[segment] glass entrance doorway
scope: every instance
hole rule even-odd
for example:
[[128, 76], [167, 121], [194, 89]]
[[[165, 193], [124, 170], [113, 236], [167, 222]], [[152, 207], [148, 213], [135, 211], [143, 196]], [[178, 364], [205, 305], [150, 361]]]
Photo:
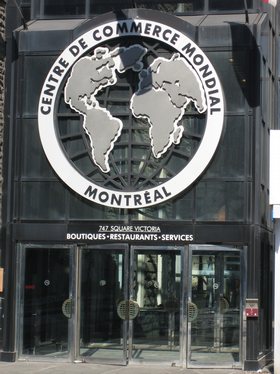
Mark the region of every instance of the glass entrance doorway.
[[128, 362], [163, 362], [178, 363], [180, 358], [180, 308], [182, 268], [181, 261], [181, 251], [177, 249], [140, 247], [129, 247], [117, 248], [104, 247], [89, 247], [81, 248], [80, 255], [81, 260], [80, 271], [80, 300], [78, 308], [79, 312], [80, 329], [78, 357], [83, 361], [118, 362], [124, 364]]
[[136, 316], [131, 322], [130, 335], [130, 360], [140, 362], [162, 362], [166, 361], [175, 364], [180, 362], [180, 328], [182, 316], [181, 309], [182, 283], [183, 278], [182, 265], [182, 250], [173, 248], [166, 248], [150, 249], [136, 247], [132, 249], [131, 267], [130, 298], [136, 301], [139, 308], [139, 311]]
[[133, 362], [138, 363], [165, 363], [171, 365], [194, 367], [242, 367], [242, 346], [241, 342], [243, 299], [241, 278], [243, 257], [240, 250], [218, 246], [205, 245], [184, 247], [167, 246], [161, 247], [118, 245], [82, 246], [21, 246], [20, 255], [20, 291], [18, 300], [19, 310], [18, 316], [19, 356], [31, 359], [57, 359], [69, 361], [126, 364]]
[[198, 365], [205, 367], [241, 367], [241, 361], [242, 351], [241, 332], [242, 310], [242, 288], [241, 280], [242, 258], [239, 251], [219, 246], [211, 246], [204, 245], [200, 246], [190, 246], [191, 252], [189, 279], [188, 322], [189, 329], [188, 346], [188, 363], [189, 367]]
[[[127, 359], [126, 355], [127, 349], [127, 324], [119, 309], [120, 303], [127, 300], [128, 290], [127, 274], [128, 262], [128, 246], [118, 246], [82, 247], [79, 252], [79, 276], [78, 293], [80, 297], [77, 304], [77, 312], [79, 316], [77, 326], [77, 344], [78, 348], [77, 353], [77, 360], [86, 361], [94, 360], [102, 362], [112, 362], [126, 364]], [[123, 315], [127, 316], [125, 310]]]
[[180, 364], [182, 355], [181, 334], [182, 311], [183, 269], [185, 247], [137, 247], [125, 245], [75, 246], [27, 246], [21, 246], [22, 265], [20, 270], [22, 286], [19, 298], [20, 309], [18, 326], [24, 326], [20, 329], [19, 352], [21, 357], [28, 356], [33, 359], [54, 358], [71, 361], [125, 364], [129, 362], [166, 362], [172, 364]]
[[70, 269], [73, 268], [73, 247], [53, 246], [55, 247], [28, 246], [22, 250], [22, 257], [23, 261], [19, 261], [21, 268], [21, 291], [19, 301], [20, 308], [18, 313], [21, 318], [19, 322], [20, 329], [19, 350], [20, 354], [31, 356], [35, 358], [44, 356], [57, 358], [68, 360], [70, 356], [71, 342], [71, 328], [73, 289], [72, 279]]

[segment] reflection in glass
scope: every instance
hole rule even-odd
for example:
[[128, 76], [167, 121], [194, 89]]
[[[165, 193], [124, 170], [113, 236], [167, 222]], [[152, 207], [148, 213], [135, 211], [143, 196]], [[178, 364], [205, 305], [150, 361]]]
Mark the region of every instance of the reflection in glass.
[[[63, 357], [68, 356], [69, 349], [68, 344], [68, 322], [71, 315], [71, 300], [69, 300], [69, 249], [26, 248], [26, 258], [24, 284], [23, 331], [22, 353], [28, 355], [53, 356]], [[66, 300], [69, 301], [67, 309], [63, 309]]]
[[81, 281], [80, 340], [80, 355], [84, 357], [96, 359], [118, 360], [121, 361], [123, 357], [123, 340], [122, 321], [118, 315], [117, 310], [118, 303], [123, 300], [124, 289], [123, 278], [123, 254], [119, 251], [114, 251], [83, 249], [82, 254]]
[[81, 15], [85, 13], [85, 0], [44, 0], [44, 14], [49, 15], [65, 15], [63, 16], [70, 15]]
[[240, 361], [240, 269], [240, 256], [239, 252], [210, 252], [196, 252], [192, 257], [192, 289], [191, 293], [192, 301], [198, 308], [198, 312], [197, 317], [191, 323], [191, 362], [194, 364], [215, 364], [218, 362], [222, 364], [235, 363]]
[[118, 10], [128, 8], [139, 8], [152, 9], [162, 11], [173, 14], [174, 13], [181, 13], [185, 12], [190, 11], [202, 10], [204, 5], [204, 0], [189, 0], [181, 1], [171, 0], [167, 1], [153, 0], [133, 0], [135, 1], [128, 0], [124, 0], [120, 1], [116, 0], [108, 0], [105, 2], [101, 0], [90, 0], [91, 7], [90, 12], [94, 14], [97, 14], [114, 10]]
[[[209, 0], [209, 9], [220, 10], [244, 10], [244, 0], [233, 0], [229, 1], [219, 0]], [[252, 0], [247, 0], [247, 7], [250, 8], [252, 7]]]
[[54, 220], [65, 219], [65, 195], [64, 186], [60, 182], [48, 181], [31, 181], [27, 182], [21, 182], [21, 196], [25, 198], [21, 198], [21, 215], [22, 219], [37, 219]]
[[21, 93], [22, 107], [22, 115], [27, 116], [37, 115], [38, 109], [38, 102], [43, 83], [47, 75], [49, 70], [54, 62], [55, 57], [51, 56], [31, 55], [33, 56], [25, 56], [24, 61], [24, 74], [22, 77], [24, 83], [23, 86], [23, 92]]
[[212, 181], [202, 180], [198, 185], [196, 191], [196, 212], [198, 221], [241, 221], [245, 219], [245, 209], [244, 211], [245, 203], [245, 187], [243, 182], [236, 182]]
[[159, 254], [155, 251], [136, 252], [134, 264], [134, 280], [133, 299], [136, 300], [140, 308], [140, 312], [134, 321], [133, 338], [133, 349], [132, 356], [134, 360], [157, 361], [168, 361], [173, 362], [179, 359], [179, 337], [180, 315], [181, 267], [181, 258], [178, 251], [166, 251]]
[[204, 175], [208, 178], [228, 178], [226, 179], [235, 178], [245, 178], [247, 150], [246, 143], [245, 144], [246, 136], [245, 131], [248, 131], [244, 123], [246, 117], [234, 115], [236, 116], [227, 116], [225, 120], [226, 130], [224, 133], [223, 140], [219, 146], [212, 162]]
[[40, 179], [47, 178], [55, 178], [55, 174], [53, 170], [49, 166], [48, 162], [43, 150], [40, 140], [37, 120], [31, 119], [25, 119], [21, 121], [21, 129], [22, 133], [21, 142], [21, 153], [20, 164], [21, 166], [19, 171], [20, 173], [20, 177], [26, 179], [28, 178], [32, 179], [36, 178]]

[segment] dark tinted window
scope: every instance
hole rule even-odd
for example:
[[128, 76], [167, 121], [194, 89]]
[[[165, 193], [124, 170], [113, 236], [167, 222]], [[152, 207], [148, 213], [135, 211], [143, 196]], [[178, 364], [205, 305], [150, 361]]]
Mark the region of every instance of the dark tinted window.
[[81, 15], [85, 13], [85, 0], [45, 0], [45, 2], [44, 11], [45, 15]]
[[250, 50], [244, 50], [236, 50], [217, 53], [218, 52], [212, 52], [208, 53], [208, 57], [213, 64], [221, 81], [225, 97], [226, 105], [227, 110], [241, 113], [245, 111], [245, 103], [247, 102], [250, 106], [254, 107], [258, 101], [258, 98], [256, 97], [257, 91], [253, 92], [251, 89], [252, 85], [250, 84], [253, 80], [253, 76], [256, 66], [247, 63], [250, 59]]
[[[210, 12], [223, 11], [227, 12], [238, 11], [244, 11], [244, 0], [234, 0], [230, 1], [224, 0], [209, 0], [209, 2], [204, 0], [186, 0], [184, 1], [172, 0], [163, 1], [157, 0], [78, 0], [34, 0], [32, 4], [33, 12], [34, 17], [44, 18], [55, 17], [90, 17], [91, 15], [95, 15], [117, 10], [131, 8], [140, 8], [153, 9], [179, 15], [195, 12]], [[254, 5], [252, 0], [247, 0], [248, 9], [252, 9]], [[26, 2], [30, 0], [22, 0]]]
[[245, 184], [242, 182], [238, 182], [204, 181], [206, 182], [201, 181], [196, 188], [196, 221], [244, 221], [245, 197]]
[[133, 1], [125, 0], [121, 1], [115, 0], [110, 0], [105, 2], [101, 0], [91, 0], [90, 11], [93, 14], [99, 13], [103, 13], [108, 11], [129, 8], [142, 8], [158, 10], [163, 11], [170, 13], [179, 13], [183, 12], [203, 10], [204, 6], [204, 0], [199, 0], [177, 1], [171, 0], [167, 2], [155, 0], [137, 0]]
[[43, 150], [39, 136], [38, 123], [36, 119], [26, 119], [22, 120], [21, 127], [22, 145], [21, 149], [22, 151], [20, 161], [21, 178], [45, 178], [54, 177], [54, 172], [52, 168], [50, 168], [49, 164]]
[[65, 186], [60, 182], [48, 181], [32, 181], [28, 182], [22, 182], [20, 190], [21, 197], [20, 210], [20, 215], [22, 219], [31, 219], [56, 220], [65, 219], [67, 210], [65, 205], [66, 201]]
[[[212, 10], [240, 10], [244, 9], [244, 0], [233, 0], [229, 1], [223, 0], [209, 0], [209, 9]], [[248, 8], [251, 8], [252, 6], [252, 0], [247, 0], [247, 4]]]
[[48, 56], [31, 56], [25, 58], [24, 69], [24, 85], [22, 98], [23, 102], [23, 115], [27, 116], [37, 114], [38, 108], [39, 98], [42, 88], [43, 84], [52, 65], [56, 57]]
[[232, 116], [225, 118], [225, 131], [221, 142], [213, 159], [212, 163], [206, 173], [207, 178], [217, 177], [221, 178], [225, 177], [229, 178], [234, 177], [243, 177], [245, 172], [245, 163], [248, 161], [246, 155], [246, 149], [248, 152], [248, 145], [246, 148], [246, 139], [245, 116]]

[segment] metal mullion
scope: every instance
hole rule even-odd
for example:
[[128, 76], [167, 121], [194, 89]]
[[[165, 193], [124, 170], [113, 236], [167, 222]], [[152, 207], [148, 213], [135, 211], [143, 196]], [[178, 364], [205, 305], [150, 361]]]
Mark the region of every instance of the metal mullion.
[[[134, 266], [135, 262], [134, 260], [135, 254], [135, 250], [133, 246], [131, 246], [130, 248], [129, 246], [128, 257], [128, 265], [129, 263], [128, 271], [128, 283], [129, 287], [128, 292], [128, 300], [133, 299], [133, 288]], [[126, 350], [127, 354], [127, 358], [128, 362], [132, 361], [133, 341], [133, 320], [128, 320], [126, 322], [128, 330], [128, 336], [127, 334], [128, 340], [127, 338], [128, 345]]]
[[69, 281], [70, 285], [70, 289], [69, 296], [72, 301], [72, 316], [70, 321], [70, 326], [69, 330], [70, 336], [69, 335], [70, 353], [70, 358], [72, 362], [79, 360], [79, 352], [80, 330], [80, 277], [80, 259], [81, 253], [76, 245], [72, 245], [70, 251], [71, 249], [70, 262], [70, 279]]
[[188, 295], [188, 285], [192, 282], [188, 280], [190, 276], [189, 273], [189, 246], [185, 246], [180, 250], [181, 258], [181, 292], [180, 315], [180, 362], [183, 368], [186, 368], [187, 364], [187, 357], [188, 327], [187, 313], [188, 307], [187, 309]]
[[[191, 302], [192, 300], [192, 263], [193, 249], [193, 245], [189, 245], [188, 252], [186, 268], [187, 268], [187, 286], [186, 290], [187, 296], [187, 302]], [[192, 326], [188, 319], [188, 313], [187, 315], [187, 340], [186, 361], [187, 367], [190, 367], [191, 363], [191, 328]], [[188, 311], [188, 306], [187, 308], [187, 313]]]
[[22, 325], [23, 327], [24, 309], [24, 289], [22, 285], [26, 284], [24, 281], [25, 271], [26, 245], [18, 244], [17, 247], [17, 268], [18, 280], [16, 289], [17, 291], [16, 313], [17, 317], [16, 324], [16, 337], [17, 355], [18, 357], [22, 356], [23, 352], [22, 353], [23, 347], [23, 330]]

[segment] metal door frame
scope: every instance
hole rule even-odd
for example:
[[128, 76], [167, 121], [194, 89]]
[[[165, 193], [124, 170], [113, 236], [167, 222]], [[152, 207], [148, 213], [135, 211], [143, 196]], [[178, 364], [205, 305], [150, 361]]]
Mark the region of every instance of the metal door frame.
[[36, 361], [50, 361], [49, 356], [39, 355], [28, 355], [22, 353], [23, 347], [23, 333], [24, 303], [24, 291], [26, 256], [26, 249], [30, 248], [47, 249], [69, 249], [69, 296], [72, 300], [72, 316], [68, 322], [68, 355], [64, 358], [52, 356], [52, 360], [64, 362], [73, 361], [73, 347], [75, 344], [74, 340], [75, 330], [75, 325], [74, 320], [75, 314], [76, 284], [75, 270], [76, 266], [75, 251], [76, 245], [48, 244], [25, 244], [19, 243], [17, 246], [17, 272], [18, 276], [16, 298], [16, 313], [17, 317], [16, 322], [16, 336], [17, 358], [21, 360]]
[[235, 252], [240, 254], [240, 291], [239, 336], [239, 361], [234, 365], [229, 364], [227, 365], [212, 365], [200, 364], [194, 365], [191, 361], [191, 323], [187, 321], [188, 328], [187, 329], [187, 348], [186, 352], [187, 360], [187, 368], [242, 368], [244, 362], [246, 343], [246, 320], [244, 317], [245, 300], [246, 284], [247, 264], [246, 260], [247, 256], [247, 247], [243, 247], [220, 245], [214, 245], [202, 244], [198, 245], [194, 244], [189, 245], [188, 272], [188, 276], [187, 301], [191, 301], [192, 295], [192, 257], [194, 252], [201, 251], [199, 252], [205, 251], [206, 252], [210, 250], [215, 251], [218, 253]]

